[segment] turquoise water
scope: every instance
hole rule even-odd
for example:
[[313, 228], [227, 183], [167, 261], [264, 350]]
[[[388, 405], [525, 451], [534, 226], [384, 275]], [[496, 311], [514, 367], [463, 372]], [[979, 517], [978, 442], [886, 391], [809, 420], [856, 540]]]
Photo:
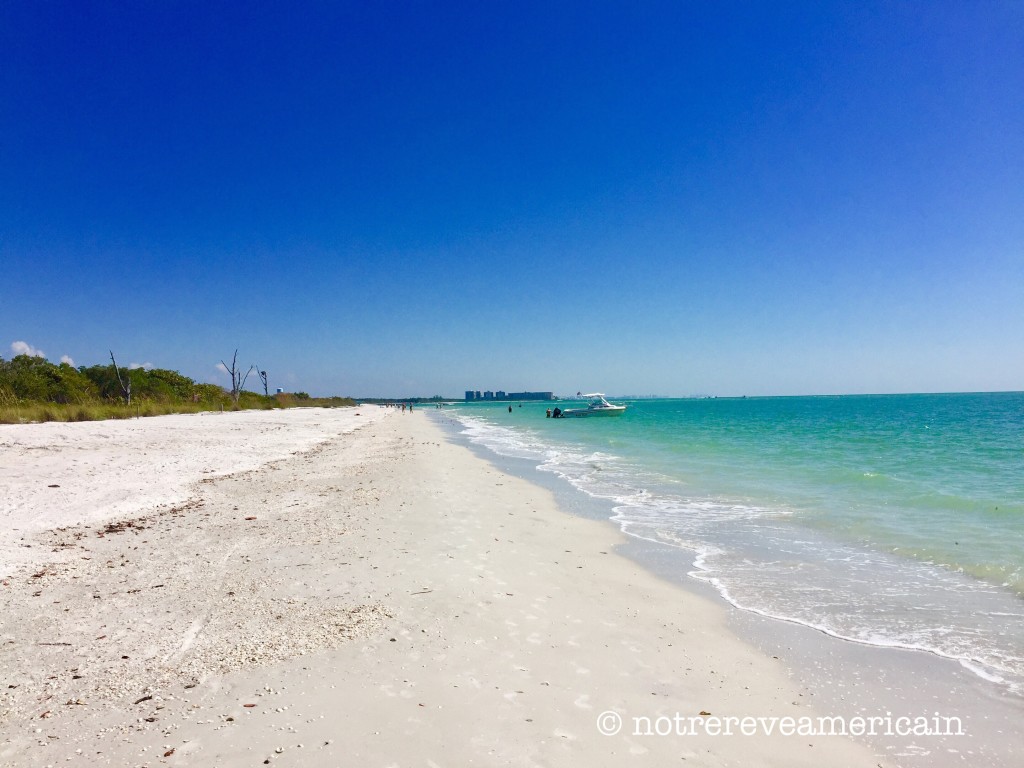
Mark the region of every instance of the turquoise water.
[[507, 411], [507, 404], [461, 405], [445, 410], [468, 439], [499, 454], [532, 460], [541, 471], [553, 473], [580, 492], [613, 503], [614, 519], [627, 534], [675, 546], [688, 553], [689, 573], [714, 585], [726, 599], [741, 608], [805, 625], [857, 642], [919, 649], [957, 660], [978, 674], [1024, 693], [1024, 393], [658, 400], [625, 401], [630, 409], [620, 418], [554, 420], [543, 417], [548, 404], [530, 403]]

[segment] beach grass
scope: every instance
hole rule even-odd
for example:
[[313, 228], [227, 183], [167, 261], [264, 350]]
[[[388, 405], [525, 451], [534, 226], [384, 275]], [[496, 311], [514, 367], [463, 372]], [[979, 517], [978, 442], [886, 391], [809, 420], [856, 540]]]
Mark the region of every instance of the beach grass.
[[161, 403], [145, 401], [129, 405], [118, 403], [86, 403], [82, 404], [42, 403], [23, 403], [0, 406], [0, 423], [11, 424], [55, 421], [66, 422], [91, 421], [111, 419], [124, 419], [180, 413], [192, 413], [215, 410], [210, 404], [196, 403]]
[[228, 400], [219, 403], [203, 402], [172, 402], [140, 401], [129, 404], [114, 402], [88, 403], [9, 402], [0, 404], [0, 424], [20, 424], [56, 421], [61, 422], [72, 422], [138, 418], [165, 415], [225, 411], [260, 410], [301, 407], [345, 407], [357, 405], [354, 400], [339, 397], [298, 399], [293, 396], [267, 397], [253, 393], [243, 392], [237, 407]]

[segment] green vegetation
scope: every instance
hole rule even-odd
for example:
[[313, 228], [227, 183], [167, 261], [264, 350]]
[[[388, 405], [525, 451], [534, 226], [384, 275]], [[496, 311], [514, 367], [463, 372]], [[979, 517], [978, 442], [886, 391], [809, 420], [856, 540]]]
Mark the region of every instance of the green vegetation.
[[198, 383], [175, 371], [160, 369], [121, 369], [121, 376], [131, 380], [132, 405], [125, 404], [121, 387], [113, 365], [84, 366], [76, 368], [66, 363], [54, 364], [41, 357], [19, 355], [8, 361], [0, 357], [0, 423], [18, 423], [48, 421], [78, 421], [149, 416], [217, 410], [269, 409], [304, 406], [333, 407], [356, 405], [354, 400], [339, 397], [313, 398], [304, 393], [267, 396], [248, 391], [241, 391], [236, 405], [230, 393], [218, 385]]

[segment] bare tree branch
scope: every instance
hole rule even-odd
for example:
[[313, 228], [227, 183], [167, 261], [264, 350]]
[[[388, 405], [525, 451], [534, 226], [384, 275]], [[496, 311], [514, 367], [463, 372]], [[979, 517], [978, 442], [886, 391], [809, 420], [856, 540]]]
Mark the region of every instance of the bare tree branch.
[[257, 363], [257, 372], [262, 382], [265, 392], [265, 396], [269, 396], [268, 379], [268, 375], [266, 370], [260, 370]]
[[128, 382], [126, 386], [123, 380], [118, 367], [114, 358], [113, 353], [111, 349], [110, 354], [113, 366], [121, 389], [126, 399], [126, 404], [131, 405], [131, 381], [130, 377], [127, 373]]
[[241, 392], [248, 377], [254, 369], [254, 366], [250, 366], [249, 370], [243, 377], [241, 373], [237, 368], [237, 348], [234, 353], [230, 370], [223, 360], [221, 362], [226, 372], [228, 372], [231, 378], [232, 385], [230, 394], [234, 405], [237, 406], [239, 401]]
[[246, 381], [248, 377], [252, 372], [256, 368], [252, 364], [242, 379], [239, 385], [239, 393], [243, 389]]

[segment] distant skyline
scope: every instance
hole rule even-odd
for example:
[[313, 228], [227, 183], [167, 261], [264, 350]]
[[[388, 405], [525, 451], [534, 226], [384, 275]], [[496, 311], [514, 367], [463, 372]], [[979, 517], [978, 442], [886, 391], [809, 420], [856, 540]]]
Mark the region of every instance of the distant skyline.
[[175, 369], [198, 380], [228, 383], [217, 364], [239, 348], [239, 361], [267, 369], [271, 388], [356, 396], [459, 396], [482, 383], [512, 391], [749, 395], [1024, 390], [1024, 2], [262, 3], [258, 4], [13, 2], [0, 7], [0, 357], [31, 349], [81, 365], [103, 364], [112, 348], [121, 363]]

